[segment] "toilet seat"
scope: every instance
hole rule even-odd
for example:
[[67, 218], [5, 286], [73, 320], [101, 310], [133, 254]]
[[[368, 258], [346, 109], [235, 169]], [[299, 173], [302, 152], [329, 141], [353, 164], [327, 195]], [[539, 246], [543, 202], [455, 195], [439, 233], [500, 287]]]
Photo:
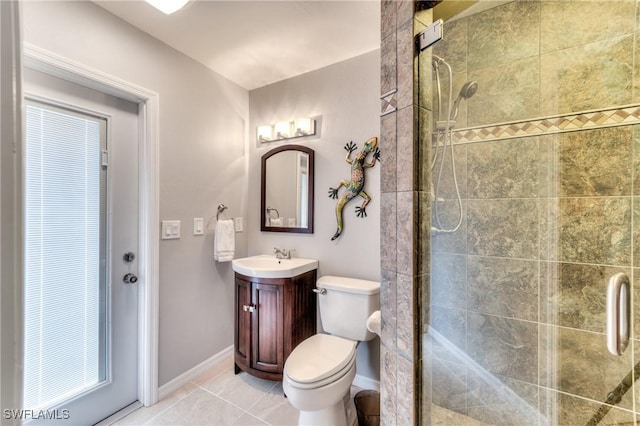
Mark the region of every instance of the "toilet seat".
[[348, 372], [355, 364], [356, 354], [356, 342], [341, 337], [323, 334], [317, 334], [304, 341], [293, 350], [285, 363], [284, 374], [292, 386], [303, 389], [317, 388], [338, 379]]

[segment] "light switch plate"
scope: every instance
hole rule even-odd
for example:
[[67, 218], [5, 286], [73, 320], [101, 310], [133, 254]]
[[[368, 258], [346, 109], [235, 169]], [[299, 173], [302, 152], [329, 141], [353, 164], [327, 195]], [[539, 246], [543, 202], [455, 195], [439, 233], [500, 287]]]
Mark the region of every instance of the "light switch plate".
[[161, 239], [180, 239], [181, 221], [179, 220], [168, 220], [166, 221], [162, 221], [161, 234]]
[[241, 217], [236, 217], [234, 220], [235, 228], [235, 232], [242, 232], [243, 230], [243, 218]]
[[195, 236], [204, 234], [204, 218], [194, 218], [193, 221], [193, 235]]

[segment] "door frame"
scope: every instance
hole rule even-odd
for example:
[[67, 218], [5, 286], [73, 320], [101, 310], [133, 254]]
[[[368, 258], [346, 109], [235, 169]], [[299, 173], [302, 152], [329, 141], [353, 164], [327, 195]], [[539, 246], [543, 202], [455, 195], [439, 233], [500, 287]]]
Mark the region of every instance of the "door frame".
[[139, 194], [139, 247], [137, 256], [139, 261], [138, 302], [138, 382], [137, 397], [139, 402], [146, 406], [154, 405], [158, 399], [158, 356], [159, 298], [159, 195], [159, 93], [152, 91], [33, 45], [27, 43], [23, 44], [23, 60], [24, 66], [85, 87], [138, 104]]

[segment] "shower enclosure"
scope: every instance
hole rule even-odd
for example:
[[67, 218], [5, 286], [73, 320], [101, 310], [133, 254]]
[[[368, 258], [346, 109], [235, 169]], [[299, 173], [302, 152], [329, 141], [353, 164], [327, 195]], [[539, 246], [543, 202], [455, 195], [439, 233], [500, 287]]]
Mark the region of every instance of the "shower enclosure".
[[[422, 289], [422, 324], [420, 414], [422, 423], [539, 425], [630, 424], [640, 420], [640, 387], [636, 386], [640, 367], [640, 260], [640, 9], [635, 0], [584, 1], [525, 0], [506, 2], [479, 2], [444, 24], [444, 39], [417, 55], [418, 82], [426, 113], [418, 114], [422, 149], [430, 153], [420, 166], [431, 169], [431, 220], [429, 277]], [[607, 343], [607, 302], [614, 309], [626, 307], [616, 291], [607, 301], [609, 278], [621, 273], [629, 279], [629, 344], [620, 356], [609, 353]], [[609, 319], [614, 339], [626, 324], [624, 315], [612, 311]]]

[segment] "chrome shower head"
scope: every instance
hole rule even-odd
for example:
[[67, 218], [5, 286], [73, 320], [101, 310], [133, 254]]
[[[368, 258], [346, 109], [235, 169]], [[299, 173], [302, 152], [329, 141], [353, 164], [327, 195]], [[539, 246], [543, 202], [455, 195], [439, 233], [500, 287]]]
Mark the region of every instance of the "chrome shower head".
[[478, 83], [475, 81], [467, 81], [461, 88], [458, 96], [455, 100], [452, 108], [451, 113], [450, 121], [454, 121], [457, 117], [459, 110], [459, 105], [462, 99], [467, 99], [467, 100], [475, 94], [478, 88]]
[[478, 88], [478, 83], [475, 81], [467, 81], [462, 87], [459, 94], [458, 98], [461, 98], [468, 99], [473, 96], [476, 92]]

